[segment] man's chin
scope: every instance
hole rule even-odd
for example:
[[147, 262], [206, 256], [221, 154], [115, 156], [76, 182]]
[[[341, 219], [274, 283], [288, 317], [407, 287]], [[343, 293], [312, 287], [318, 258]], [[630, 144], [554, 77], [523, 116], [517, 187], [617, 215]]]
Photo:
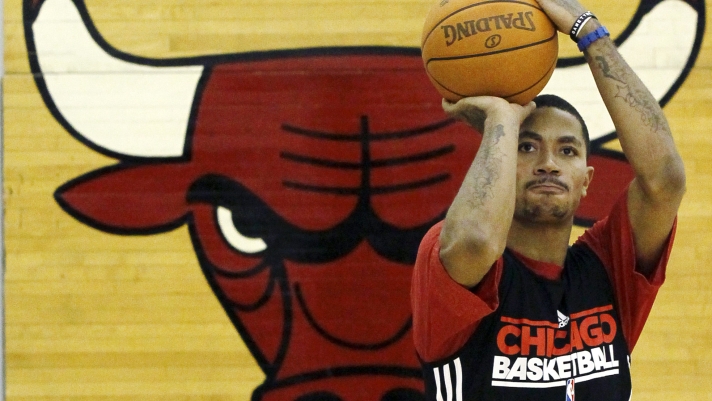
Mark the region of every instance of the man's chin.
[[544, 204], [539, 204], [535, 205], [527, 205], [516, 210], [514, 218], [523, 222], [539, 224], [560, 224], [567, 223], [572, 221], [572, 215], [569, 208], [564, 207], [560, 205]]

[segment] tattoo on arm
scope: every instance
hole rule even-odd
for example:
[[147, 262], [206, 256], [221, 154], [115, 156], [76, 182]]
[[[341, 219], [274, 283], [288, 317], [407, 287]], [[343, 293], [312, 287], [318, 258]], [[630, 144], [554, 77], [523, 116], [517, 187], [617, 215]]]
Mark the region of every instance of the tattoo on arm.
[[504, 128], [502, 124], [499, 124], [493, 128], [494, 134], [494, 140], [493, 141], [495, 145], [499, 143], [500, 138], [504, 136], [505, 135]]
[[486, 138], [491, 138], [491, 141], [483, 141], [481, 145], [481, 158], [478, 156], [476, 168], [477, 173], [474, 180], [471, 196], [468, 201], [470, 207], [475, 208], [483, 206], [486, 200], [494, 196], [493, 187], [499, 176], [499, 172], [502, 162], [501, 152], [496, 146], [505, 134], [503, 125], [499, 124], [489, 130], [491, 131], [484, 134]]
[[655, 99], [649, 93], [646, 88], [636, 84], [637, 80], [632, 79], [630, 71], [623, 66], [625, 62], [620, 56], [608, 53], [610, 54], [596, 55], [594, 59], [605, 77], [615, 81], [617, 89], [616, 97], [620, 98], [635, 110], [639, 112], [644, 125], [649, 127], [655, 132], [667, 131], [667, 126]]

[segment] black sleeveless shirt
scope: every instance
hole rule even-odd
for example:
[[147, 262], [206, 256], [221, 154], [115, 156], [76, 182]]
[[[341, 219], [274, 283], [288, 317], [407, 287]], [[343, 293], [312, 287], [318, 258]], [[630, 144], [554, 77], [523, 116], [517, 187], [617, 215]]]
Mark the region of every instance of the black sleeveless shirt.
[[596, 255], [584, 244], [576, 244], [569, 248], [560, 280], [554, 281], [538, 276], [530, 270], [508, 250], [503, 254], [504, 264], [499, 288], [499, 306], [493, 313], [483, 318], [474, 334], [456, 354], [446, 359], [430, 363], [422, 362], [426, 389], [426, 399], [436, 401], [485, 401], [504, 400], [527, 401], [569, 401], [629, 401], [631, 394], [630, 361], [628, 347], [623, 335], [611, 283], [603, 265]]

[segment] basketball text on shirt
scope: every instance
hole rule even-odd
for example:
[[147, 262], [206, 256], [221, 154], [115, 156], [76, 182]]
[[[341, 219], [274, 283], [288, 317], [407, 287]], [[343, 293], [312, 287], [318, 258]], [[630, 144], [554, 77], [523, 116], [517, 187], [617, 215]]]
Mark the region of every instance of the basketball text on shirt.
[[613, 309], [612, 304], [572, 314], [568, 328], [560, 329], [560, 324], [546, 321], [536, 321], [525, 319], [517, 319], [504, 316], [500, 319], [505, 325], [500, 328], [497, 337], [498, 348], [502, 355], [495, 355], [492, 374], [492, 385], [512, 387], [544, 387], [565, 385], [565, 379], [574, 378], [579, 382], [619, 373], [619, 361], [614, 352], [613, 341], [618, 330], [616, 322], [609, 312]]

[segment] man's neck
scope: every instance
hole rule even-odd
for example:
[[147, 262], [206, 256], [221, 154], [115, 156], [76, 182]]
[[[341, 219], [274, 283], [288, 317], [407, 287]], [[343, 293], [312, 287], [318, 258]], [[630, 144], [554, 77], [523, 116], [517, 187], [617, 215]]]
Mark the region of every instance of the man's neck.
[[523, 223], [515, 219], [512, 223], [508, 236], [507, 247], [519, 253], [528, 258], [542, 262], [551, 263], [561, 266], [564, 264], [572, 229], [572, 222], [561, 224], [538, 224], [527, 222]]

